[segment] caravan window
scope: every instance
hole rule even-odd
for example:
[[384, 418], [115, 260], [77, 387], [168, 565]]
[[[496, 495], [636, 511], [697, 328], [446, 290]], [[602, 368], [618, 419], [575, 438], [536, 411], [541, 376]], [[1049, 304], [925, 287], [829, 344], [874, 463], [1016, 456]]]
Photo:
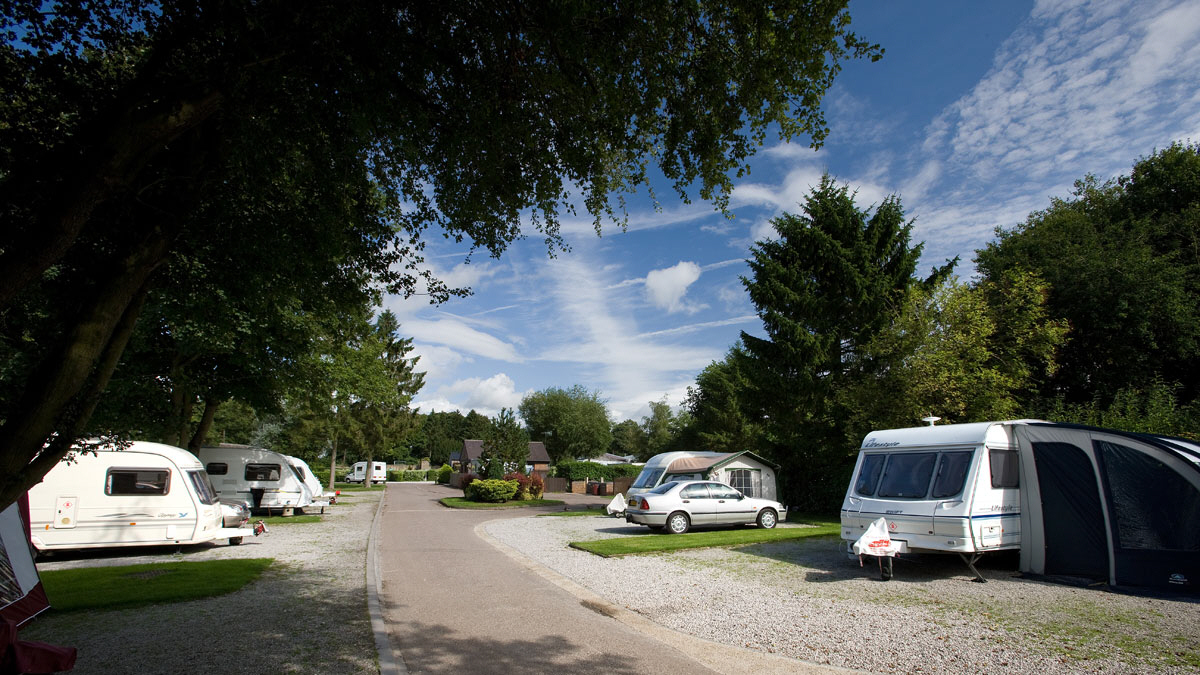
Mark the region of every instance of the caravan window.
[[228, 467], [227, 463], [218, 463], [214, 462], [206, 465], [206, 472], [210, 475], [226, 475], [228, 472]]
[[887, 455], [881, 454], [869, 454], [864, 457], [855, 488], [856, 493], [863, 496], [874, 496]]
[[276, 481], [280, 480], [281, 472], [281, 468], [279, 464], [260, 464], [248, 463], [245, 468], [245, 480], [252, 481]]
[[891, 455], [882, 477], [877, 496], [899, 498], [920, 498], [926, 495], [933, 472], [937, 453], [897, 453]]
[[165, 495], [169, 490], [170, 470], [163, 469], [110, 468], [107, 473], [105, 487], [105, 494], [113, 496], [148, 495]]
[[214, 504], [218, 502], [218, 498], [206, 472], [196, 470], [187, 472], [193, 484], [200, 499], [201, 503], [208, 505]]
[[658, 468], [659, 469], [646, 468], [641, 472], [636, 480], [631, 486], [635, 488], [646, 488], [653, 487], [663, 475], [664, 469]]
[[948, 452], [941, 455], [931, 494], [931, 498], [942, 499], [957, 495], [962, 491], [974, 452]]
[[1000, 449], [990, 448], [988, 452], [991, 475], [991, 484], [993, 488], [1019, 488], [1018, 454], [1016, 450], [1010, 449]]

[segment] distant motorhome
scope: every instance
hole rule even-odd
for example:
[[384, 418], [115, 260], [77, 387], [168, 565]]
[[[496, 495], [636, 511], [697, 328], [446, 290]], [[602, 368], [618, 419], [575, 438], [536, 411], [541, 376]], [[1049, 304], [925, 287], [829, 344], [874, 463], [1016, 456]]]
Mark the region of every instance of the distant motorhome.
[[[367, 462], [361, 461], [354, 464], [345, 478], [345, 482], [357, 483], [361, 483], [365, 482], [367, 475]], [[372, 462], [372, 470], [370, 480], [373, 482], [386, 482], [387, 478], [387, 470], [385, 462]]]
[[246, 528], [224, 528], [218, 497], [201, 463], [190, 453], [180, 448], [149, 442], [135, 442], [127, 448], [104, 447], [74, 454], [70, 461], [60, 462], [44, 477], [43, 481], [29, 490], [31, 541], [38, 551], [108, 547], [195, 544], [227, 538], [230, 544], [240, 544], [244, 536], [253, 536], [253, 530]]
[[285, 513], [328, 506], [328, 501], [315, 494], [287, 455], [266, 449], [234, 444], [201, 447], [198, 455], [222, 499], [245, 500], [253, 510]]

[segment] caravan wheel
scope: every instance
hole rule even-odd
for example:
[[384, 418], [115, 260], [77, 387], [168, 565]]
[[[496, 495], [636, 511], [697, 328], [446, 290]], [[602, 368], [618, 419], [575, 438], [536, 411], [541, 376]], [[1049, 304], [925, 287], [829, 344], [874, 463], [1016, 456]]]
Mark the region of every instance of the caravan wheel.
[[243, 541], [244, 537], [232, 537], [228, 539], [230, 545], [240, 545]]

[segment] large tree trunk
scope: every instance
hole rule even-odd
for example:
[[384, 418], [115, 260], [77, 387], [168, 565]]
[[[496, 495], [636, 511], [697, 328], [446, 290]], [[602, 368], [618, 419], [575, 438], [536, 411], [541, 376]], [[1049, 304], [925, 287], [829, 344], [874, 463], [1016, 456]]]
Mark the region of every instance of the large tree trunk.
[[338, 439], [337, 434], [335, 431], [332, 441], [330, 466], [329, 489], [332, 493], [335, 490], [334, 485], [336, 478], [336, 466]]
[[198, 455], [198, 451], [204, 444], [213, 424], [215, 414], [221, 403], [210, 397], [206, 397], [204, 410], [200, 421], [195, 432], [191, 437], [186, 448], [193, 453]]
[[127, 343], [146, 293], [150, 276], [167, 257], [175, 233], [156, 228], [114, 268], [112, 273], [83, 307], [77, 320], [56, 348], [51, 350], [30, 376], [9, 417], [0, 428], [0, 508], [6, 507], [42, 478], [69, 449], [85, 426]]

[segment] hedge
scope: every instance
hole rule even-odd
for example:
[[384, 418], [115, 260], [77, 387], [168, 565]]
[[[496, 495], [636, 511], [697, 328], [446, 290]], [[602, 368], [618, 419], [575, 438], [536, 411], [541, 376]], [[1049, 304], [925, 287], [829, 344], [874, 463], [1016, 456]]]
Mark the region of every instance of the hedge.
[[612, 465], [606, 465], [588, 461], [562, 461], [555, 465], [555, 475], [573, 480], [582, 480], [586, 479], [610, 481], [617, 477], [635, 477], [642, 471], [642, 466], [628, 464]]

